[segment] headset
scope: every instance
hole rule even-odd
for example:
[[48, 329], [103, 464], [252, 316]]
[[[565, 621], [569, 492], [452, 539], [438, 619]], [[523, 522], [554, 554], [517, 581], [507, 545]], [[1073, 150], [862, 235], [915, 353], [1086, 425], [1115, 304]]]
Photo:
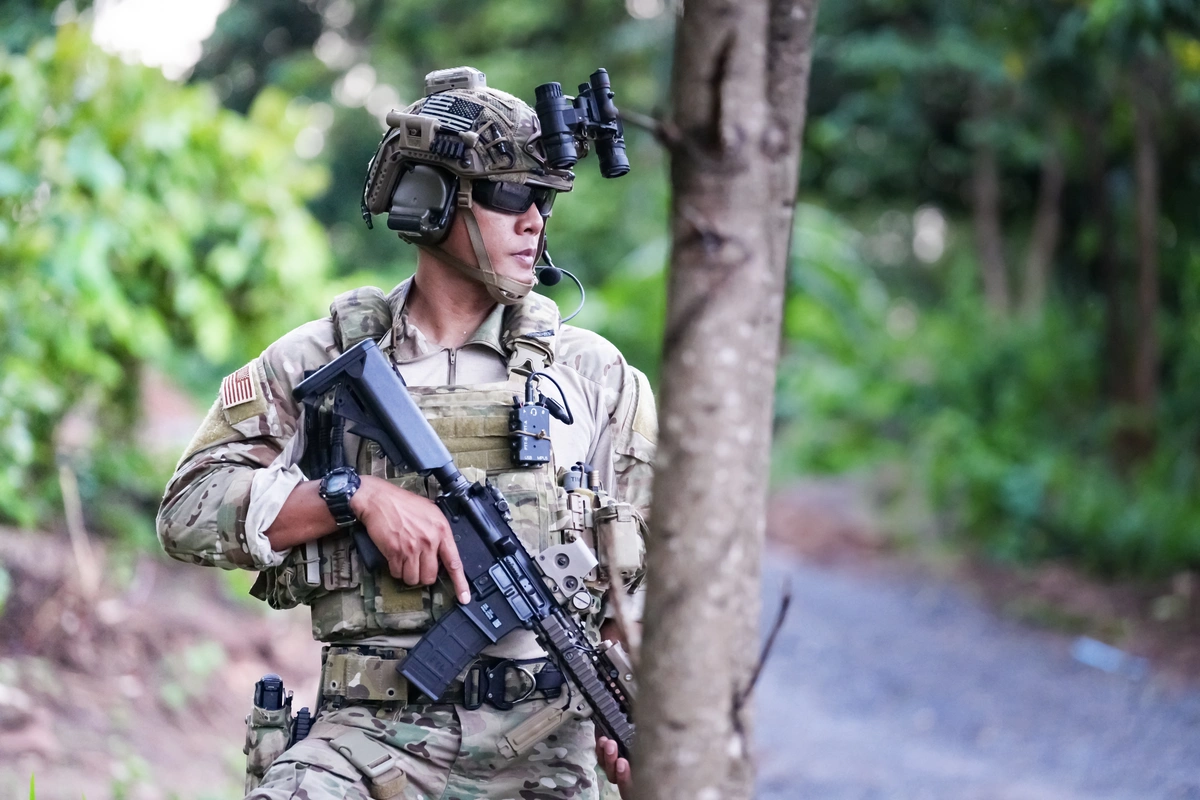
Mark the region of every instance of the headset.
[[409, 161], [401, 164], [388, 211], [387, 228], [398, 232], [402, 239], [416, 245], [437, 245], [445, 239], [452, 224], [458, 190], [458, 177], [441, 167]]

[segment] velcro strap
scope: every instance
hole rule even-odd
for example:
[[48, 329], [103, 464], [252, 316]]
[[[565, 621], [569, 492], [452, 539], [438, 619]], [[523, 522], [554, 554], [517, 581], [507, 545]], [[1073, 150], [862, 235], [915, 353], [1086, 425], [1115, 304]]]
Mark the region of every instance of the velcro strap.
[[393, 659], [349, 651], [345, 652], [330, 652], [326, 657], [322, 671], [321, 692], [324, 697], [342, 697], [354, 701], [393, 701], [403, 703], [408, 702], [408, 682], [399, 674], [398, 667], [407, 652], [398, 648]]
[[371, 796], [377, 800], [386, 800], [399, 794], [407, 785], [407, 778], [404, 772], [399, 768], [397, 760], [392, 752], [361, 730], [354, 729], [330, 740], [330, 745], [360, 771], [366, 781]]

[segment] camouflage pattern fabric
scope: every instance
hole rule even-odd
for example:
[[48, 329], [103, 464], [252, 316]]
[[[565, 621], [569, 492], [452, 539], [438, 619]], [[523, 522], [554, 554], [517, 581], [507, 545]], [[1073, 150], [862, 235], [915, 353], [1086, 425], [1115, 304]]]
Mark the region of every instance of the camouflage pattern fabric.
[[247, 755], [246, 792], [250, 791], [257, 786], [269, 766], [287, 749], [291, 734], [291, 709], [289, 705], [276, 710], [267, 710], [254, 706], [247, 718], [246, 740], [242, 751]]
[[409, 705], [389, 709], [354, 706], [320, 713], [309, 737], [289, 750], [270, 767], [258, 789], [247, 796], [247, 800], [370, 798], [370, 786], [356, 768], [327, 743], [350, 729], [362, 730], [385, 746], [397, 760], [409, 783], [398, 797], [407, 800], [588, 800], [599, 798], [592, 723], [581, 720], [564, 725], [524, 755], [510, 760], [498, 753], [497, 744], [505, 734], [543, 707], [544, 701], [534, 701], [503, 712], [486, 707], [474, 711], [451, 705]]
[[384, 292], [376, 287], [363, 287], [340, 294], [330, 305], [330, 313], [335, 335], [335, 343], [340, 350], [344, 351], [369, 338], [378, 341], [389, 332], [392, 322], [392, 311]]

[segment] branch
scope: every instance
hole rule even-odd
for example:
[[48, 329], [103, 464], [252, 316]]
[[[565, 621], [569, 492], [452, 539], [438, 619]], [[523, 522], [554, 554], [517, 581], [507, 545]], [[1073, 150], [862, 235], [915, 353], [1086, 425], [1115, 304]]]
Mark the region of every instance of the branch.
[[58, 468], [60, 488], [64, 507], [64, 513], [74, 559], [80, 582], [79, 587], [84, 600], [89, 603], [94, 601], [99, 591], [101, 583], [101, 572], [95, 555], [91, 547], [85, 523], [76, 475], [68, 463], [66, 458], [60, 454]]
[[740, 712], [756, 685], [773, 648], [778, 634], [785, 620], [792, 598], [792, 591], [790, 578], [785, 584], [777, 615], [749, 681], [745, 688], [735, 696], [733, 706], [735, 725]]
[[669, 121], [635, 111], [624, 109], [619, 112], [622, 121], [634, 127], [647, 131], [661, 144], [671, 150], [682, 142], [682, 135], [676, 126]]

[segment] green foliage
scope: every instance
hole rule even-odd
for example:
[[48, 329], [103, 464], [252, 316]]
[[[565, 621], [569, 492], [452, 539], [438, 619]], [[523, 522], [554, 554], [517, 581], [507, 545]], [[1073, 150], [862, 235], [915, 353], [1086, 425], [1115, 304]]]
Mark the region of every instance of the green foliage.
[[[999, 558], [1071, 557], [1102, 573], [1160, 574], [1200, 564], [1200, 504], [1198, 494], [1200, 339], [1198, 332], [1200, 159], [1192, 143], [1200, 120], [1200, 7], [1184, 0], [995, 4], [980, 9], [944, 0], [860, 0], [821, 7], [801, 185], [827, 209], [802, 209], [786, 324], [788, 339], [778, 402], [782, 424], [777, 469], [837, 472], [899, 463], [927, 493], [943, 530], [963, 535]], [[1024, 296], [1023, 313], [1002, 317], [984, 308], [971, 222], [1002, 228], [1011, 306], [1019, 305], [1047, 163], [1060, 164], [1064, 184], [1058, 206], [1059, 235], [1045, 303]], [[1158, 307], [1148, 312], [1139, 296], [1138, 190], [1147, 188], [1134, 156], [1138, 106], [1152, 129], [1159, 178]], [[1135, 342], [1146, 327], [1157, 329], [1160, 347], [1156, 405], [1134, 405]], [[914, 257], [919, 228], [912, 215], [924, 206], [948, 221], [947, 250]], [[973, 200], [985, 182], [986, 152], [999, 173], [998, 214], [993, 217]]]
[[274, 90], [261, 93], [247, 117], [222, 110], [208, 86], [179, 87], [154, 70], [126, 65], [94, 48], [85, 29], [65, 24], [55, 38], [38, 41], [22, 54], [0, 52], [0, 260], [7, 265], [0, 279], [0, 515], [29, 526], [44, 517], [54, 505], [54, 433], [62, 416], [80, 403], [95, 409], [97, 481], [121, 480], [119, 446], [129, 440], [137, 410], [139, 372], [143, 364], [164, 363], [190, 351], [217, 373], [248, 358], [286, 327], [320, 313], [328, 258], [325, 234], [304, 207], [304, 200], [324, 188], [324, 171], [295, 157], [293, 146], [297, 125], [287, 122], [287, 97]]
[[1022, 561], [1065, 557], [1077, 560], [1099, 573], [1157, 575], [1200, 564], [1200, 496], [1194, 420], [1164, 413], [1161, 442], [1152, 458], [1121, 475], [1112, 456], [1121, 416], [1106, 403], [1099, 350], [1102, 327], [1099, 308], [1055, 303], [1042, 316], [1022, 321], [1000, 320], [987, 313], [974, 287], [975, 263], [968, 253], [951, 252], [937, 268], [909, 265], [940, 286], [937, 297], [924, 301], [882, 279], [899, 268], [871, 264], [869, 240], [844, 220], [819, 207], [800, 207], [786, 319], [788, 339], [780, 377], [776, 471], [839, 473], [901, 463], [927, 492], [947, 531], [968, 537], [997, 558]]

